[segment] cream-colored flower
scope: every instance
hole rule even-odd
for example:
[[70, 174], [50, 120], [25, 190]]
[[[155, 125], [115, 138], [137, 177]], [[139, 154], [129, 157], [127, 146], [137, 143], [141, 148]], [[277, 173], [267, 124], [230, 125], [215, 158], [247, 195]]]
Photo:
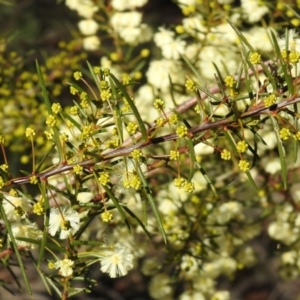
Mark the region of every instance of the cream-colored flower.
[[99, 7], [95, 5], [93, 1], [91, 0], [66, 0], [66, 4], [70, 9], [75, 10], [76, 10], [79, 15], [85, 18], [92, 18], [93, 14], [100, 9], [99, 8]]
[[193, 290], [189, 291], [190, 290], [186, 291], [179, 296], [179, 300], [204, 300], [206, 299], [203, 293], [202, 293], [198, 291], [191, 291]]
[[[201, 74], [206, 78], [215, 80], [215, 76], [216, 72], [214, 65], [215, 64], [217, 65], [221, 73], [226, 71], [227, 68], [230, 72], [235, 73], [238, 69], [238, 63], [236, 55], [231, 51], [227, 48], [221, 47], [207, 46], [202, 49], [199, 55], [199, 60], [197, 64], [198, 69], [201, 70]], [[224, 65], [226, 65], [226, 69], [225, 69]]]
[[90, 202], [93, 199], [94, 195], [94, 194], [90, 192], [82, 192], [78, 193], [77, 197], [77, 201], [83, 204]]
[[233, 0], [218, 0], [216, 1], [220, 4], [229, 4], [235, 1]]
[[294, 250], [290, 250], [292, 251], [288, 251], [281, 254], [281, 263], [285, 265], [295, 265], [296, 262], [298, 258], [297, 252]]
[[111, 278], [114, 278], [124, 276], [133, 268], [133, 261], [134, 257], [131, 253], [129, 249], [125, 244], [121, 243], [117, 243], [110, 248], [112, 249], [105, 250], [104, 254], [102, 254], [103, 258], [101, 260], [101, 271], [105, 273], [108, 273]]
[[[298, 51], [299, 53], [300, 49], [300, 39], [295, 29], [290, 29], [288, 32], [288, 36], [284, 35], [282, 38], [278, 39], [278, 43], [281, 50]], [[287, 48], [289, 49], [286, 49]]]
[[218, 46], [222, 46], [223, 47], [225, 43], [230, 50], [230, 46], [234, 45], [237, 41], [237, 35], [229, 23], [226, 23], [228, 22], [212, 27], [210, 32], [207, 35], [207, 39], [210, 45]]
[[152, 31], [150, 27], [145, 24], [141, 24], [142, 18], [142, 14], [136, 11], [132, 11], [130, 12], [117, 12], [112, 16], [111, 20], [111, 24], [113, 28], [125, 42], [129, 44], [134, 45], [145, 42], [151, 39], [152, 35]]
[[161, 47], [172, 42], [174, 40], [174, 36], [175, 34], [173, 31], [166, 29], [163, 27], [159, 27], [158, 30], [159, 31], [154, 34], [154, 40], [155, 44], [159, 47]]
[[282, 242], [287, 245], [291, 245], [293, 243], [299, 238], [299, 234], [300, 232], [299, 227], [294, 226], [288, 222], [282, 222], [279, 221], [270, 223], [268, 228], [268, 232], [271, 238], [275, 239]]
[[184, 8], [183, 7], [192, 5], [195, 6], [199, 3], [199, 0], [182, 0], [178, 1], [178, 4], [180, 8]]
[[121, 11], [128, 10], [132, 10], [138, 7], [141, 7], [145, 5], [148, 1], [149, 0], [125, 0], [127, 1], [121, 0], [112, 0], [111, 3], [112, 7], [116, 10]]
[[158, 274], [154, 276], [153, 276], [150, 282], [149, 287], [149, 292], [152, 298], [157, 299], [168, 299], [171, 297], [172, 293], [171, 282], [170, 277], [165, 274]]
[[94, 36], [90, 36], [83, 38], [83, 45], [84, 49], [88, 50], [89, 51], [93, 51], [99, 49], [100, 43], [101, 45], [100, 40], [97, 36], [93, 35]]
[[30, 223], [29, 221], [21, 222], [12, 223], [11, 226], [12, 233], [16, 241], [16, 244], [20, 247], [30, 247], [33, 249], [35, 245], [31, 243], [26, 241], [19, 240], [16, 238], [26, 238], [36, 240], [40, 240], [42, 237], [42, 233], [38, 228], [36, 223]]
[[220, 205], [215, 211], [215, 213], [216, 221], [220, 224], [225, 224], [229, 222], [231, 220], [235, 218], [240, 218], [243, 216], [242, 213], [243, 207], [241, 203], [234, 201], [230, 201]]
[[184, 74], [182, 69], [182, 65], [180, 62], [168, 60], [162, 59], [164, 60], [154, 60], [150, 62], [150, 65], [146, 74], [148, 81], [154, 88], [159, 89], [163, 92], [169, 91], [170, 85], [170, 76], [173, 84], [177, 83], [182, 84], [184, 83], [184, 76], [181, 75]]
[[152, 31], [150, 27], [146, 24], [140, 24], [139, 26], [135, 27], [125, 27], [121, 30], [119, 32], [120, 37], [127, 43], [131, 45], [135, 45], [149, 41], [152, 37]]
[[199, 40], [203, 40], [205, 38], [207, 31], [207, 26], [206, 28], [203, 24], [203, 19], [202, 15], [199, 14], [192, 17], [185, 18], [182, 20], [182, 24], [186, 32], [190, 34], [190, 35], [199, 39]]
[[182, 40], [177, 38], [178, 39], [173, 40], [169, 43], [164, 44], [161, 48], [162, 50], [162, 54], [164, 58], [172, 60], [179, 60], [184, 53], [185, 52], [186, 42]]
[[280, 171], [281, 169], [281, 163], [279, 157], [274, 157], [266, 156], [262, 158], [261, 163], [265, 171], [270, 174], [274, 174]]
[[60, 260], [56, 262], [55, 263], [55, 269], [59, 269], [59, 273], [64, 277], [68, 277], [72, 275], [73, 273], [73, 271], [74, 261], [73, 261], [69, 259], [62, 259], [64, 260]]
[[98, 23], [92, 19], [84, 19], [86, 20], [81, 20], [78, 24], [78, 26], [80, 30], [83, 35], [94, 35], [97, 31], [99, 27]]
[[80, 226], [80, 216], [78, 212], [74, 210], [69, 206], [64, 206], [66, 207], [57, 207], [51, 208], [50, 214], [49, 225], [48, 232], [49, 230], [50, 235], [55, 236], [55, 235], [59, 230], [60, 232], [60, 239], [64, 239], [66, 238], [71, 234], [75, 234], [78, 230]]
[[230, 295], [229, 291], [218, 291], [216, 292], [215, 292], [211, 299], [212, 300], [230, 300]]
[[188, 43], [190, 44], [186, 45], [184, 53], [185, 55], [188, 59], [188, 60], [193, 61], [195, 60], [200, 50], [200, 45], [197, 43]]
[[255, 0], [241, 0], [241, 7], [244, 14], [244, 18], [250, 23], [254, 23], [260, 21], [264, 15], [268, 13], [269, 12], [269, 8], [266, 6], [261, 4], [262, 2], [263, 1]]
[[214, 152], [214, 148], [212, 146], [202, 143], [200, 143], [196, 145], [195, 144], [194, 148], [196, 155], [209, 155], [213, 153]]
[[[242, 32], [242, 33], [250, 44], [252, 45], [255, 50], [267, 52], [271, 52], [273, 49], [273, 47], [270, 36], [271, 29], [262, 27], [255, 26], [250, 29], [250, 30], [246, 32]], [[277, 36], [277, 32], [273, 30], [274, 35]]]
[[141, 23], [142, 18], [142, 14], [138, 12], [134, 11], [130, 12], [117, 12], [114, 14], [113, 15], [111, 19], [111, 24], [114, 30], [118, 32], [122, 32], [124, 29], [129, 27], [132, 28], [138, 27]]
[[12, 222], [19, 221], [27, 216], [27, 212], [29, 212], [32, 208], [32, 204], [31, 206], [30, 200], [23, 196], [18, 197], [14, 197], [9, 195], [5, 195], [5, 196], [2, 203], [7, 219]]
[[188, 278], [192, 278], [198, 273], [199, 269], [199, 261], [196, 260], [196, 258], [190, 255], [185, 254], [181, 259], [181, 262], [180, 267], [181, 271], [187, 279]]

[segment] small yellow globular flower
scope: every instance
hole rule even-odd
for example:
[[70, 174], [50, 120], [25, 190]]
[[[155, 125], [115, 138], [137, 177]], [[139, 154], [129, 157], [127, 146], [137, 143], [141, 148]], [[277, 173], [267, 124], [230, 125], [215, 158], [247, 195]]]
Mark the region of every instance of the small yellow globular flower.
[[249, 60], [253, 65], [258, 64], [261, 62], [261, 56], [258, 52], [254, 52], [250, 54], [249, 59]]
[[228, 95], [233, 98], [235, 98], [238, 94], [238, 93], [234, 88], [230, 88]]
[[280, 138], [285, 141], [286, 140], [291, 136], [291, 134], [290, 129], [286, 128], [282, 128], [279, 133]]
[[295, 27], [298, 27], [300, 24], [300, 20], [297, 18], [293, 18], [290, 20], [291, 24]]
[[185, 88], [186, 86], [187, 90], [193, 92], [197, 91], [197, 86], [195, 82], [191, 79], [187, 79], [185, 83]]
[[127, 85], [131, 82], [131, 78], [128, 74], [124, 74], [122, 77], [122, 83], [125, 85]]
[[238, 165], [241, 171], [246, 172], [250, 170], [250, 163], [248, 161], [244, 160], [240, 160]]
[[200, 106], [197, 104], [194, 108], [195, 112], [199, 114], [200, 112]]
[[155, 99], [154, 104], [155, 109], [159, 110], [163, 110], [165, 107], [165, 103], [162, 99], [158, 98], [159, 99]]
[[258, 192], [258, 196], [261, 198], [265, 197], [266, 195], [266, 191], [264, 189], [260, 189]]
[[60, 104], [61, 103], [53, 103], [51, 107], [52, 112], [55, 114], [58, 114], [61, 110], [62, 112], [62, 108]]
[[0, 169], [1, 169], [5, 172], [9, 171], [8, 170], [8, 165], [6, 164], [2, 164], [1, 166], [0, 164]]
[[233, 88], [235, 86], [236, 82], [236, 81], [233, 76], [229, 75], [230, 76], [226, 76], [225, 81], [225, 83], [226, 87]]
[[174, 182], [175, 187], [180, 188], [182, 188], [184, 183], [185, 183], [185, 179], [178, 177], [180, 178], [176, 178], [175, 177]]
[[196, 10], [195, 6], [193, 5], [188, 5], [184, 7], [183, 6], [182, 11], [183, 15], [187, 16], [194, 13]]
[[104, 102], [110, 99], [111, 99], [112, 94], [111, 93], [109, 89], [105, 89], [107, 90], [101, 90], [100, 95], [100, 97]]
[[110, 59], [115, 62], [117, 62], [119, 60], [119, 56], [118, 53], [114, 52], [113, 52], [111, 53], [110, 54]]
[[116, 127], [115, 126], [112, 130], [111, 134], [114, 136], [118, 136], [118, 131]]
[[80, 106], [85, 109], [89, 107], [89, 103], [87, 99], [83, 99], [80, 103]]
[[0, 190], [4, 185], [4, 181], [1, 175], [0, 177]]
[[175, 150], [171, 150], [170, 153], [170, 160], [178, 160], [180, 156], [180, 155], [179, 151]]
[[221, 158], [224, 160], [230, 160], [231, 159], [231, 155], [230, 151], [226, 150], [228, 149], [223, 149], [221, 153]]
[[79, 96], [80, 98], [80, 100], [88, 100], [88, 94], [85, 92], [81, 92]]
[[84, 138], [87, 138], [91, 136], [93, 132], [93, 126], [91, 125], [84, 125], [82, 128], [82, 134]]
[[124, 188], [129, 189], [129, 188], [133, 188], [137, 190], [139, 190], [141, 186], [141, 182], [138, 176], [134, 174], [129, 174], [129, 176], [123, 180], [123, 184]]
[[33, 184], [37, 184], [38, 183], [38, 179], [37, 176], [34, 175], [30, 177], [30, 183]]
[[115, 138], [110, 139], [105, 142], [105, 144], [107, 148], [111, 148], [113, 149], [119, 146], [120, 143], [118, 137], [113, 137]]
[[266, 107], [270, 107], [276, 103], [276, 95], [272, 94], [270, 94], [270, 95], [265, 98], [264, 97], [263, 103], [264, 101], [264, 106]]
[[130, 135], [132, 135], [136, 133], [138, 128], [138, 124], [135, 122], [129, 122], [127, 126], [126, 127], [127, 130]]
[[25, 136], [28, 138], [32, 138], [34, 137], [36, 133], [34, 129], [30, 127], [27, 127], [25, 131]]
[[73, 76], [76, 81], [80, 80], [82, 77], [82, 73], [79, 71], [75, 71], [77, 72], [74, 72]]
[[43, 203], [39, 202], [38, 202], [34, 204], [33, 207], [33, 213], [35, 213], [37, 215], [41, 215], [43, 214], [45, 210], [44, 211], [44, 207]]
[[113, 220], [113, 214], [111, 212], [107, 211], [103, 212], [101, 215], [101, 219], [104, 220], [102, 221], [107, 223]]
[[53, 261], [49, 261], [48, 264], [48, 268], [51, 270], [55, 269], [55, 263]]
[[74, 171], [76, 175], [81, 175], [83, 171], [83, 167], [80, 165], [76, 165], [73, 167], [73, 171]]
[[289, 60], [290, 62], [295, 64], [299, 62], [300, 57], [300, 53], [297, 51], [291, 51], [289, 54]]
[[134, 149], [131, 153], [131, 154], [133, 158], [138, 160], [139, 159], [141, 158], [143, 154], [141, 150], [139, 149]]
[[18, 194], [17, 190], [13, 189], [12, 188], [9, 192], [9, 195], [13, 197], [17, 197], [18, 195]]
[[5, 137], [2, 135], [0, 135], [0, 145], [4, 145], [5, 141]]
[[244, 141], [239, 141], [236, 146], [237, 150], [239, 153], [243, 153], [247, 151], [246, 150], [248, 149], [248, 144]]
[[297, 131], [293, 136], [294, 139], [300, 141], [300, 131]]
[[178, 126], [176, 130], [176, 135], [177, 133], [178, 137], [183, 137], [187, 135], [188, 131], [187, 127], [183, 125], [179, 125], [181, 126]]
[[29, 156], [27, 155], [22, 155], [20, 159], [20, 162], [23, 164], [27, 164], [29, 161]]
[[106, 186], [110, 181], [110, 177], [108, 172], [102, 172], [98, 179], [99, 182], [104, 186]]
[[172, 113], [169, 118], [169, 122], [174, 125], [178, 123], [178, 116], [174, 113]]
[[142, 58], [147, 58], [150, 54], [150, 50], [146, 48], [145, 48], [141, 50], [140, 55]]
[[282, 58], [286, 60], [288, 57], [288, 51], [285, 49], [284, 48], [281, 52], [281, 54]]
[[164, 125], [165, 119], [161, 117], [160, 117], [155, 120], [154, 121], [154, 122], [157, 128], [158, 127], [162, 127]]
[[103, 71], [104, 76], [109, 76], [110, 74], [110, 69], [108, 68], [102, 68], [102, 73]]
[[70, 92], [72, 95], [76, 95], [78, 92], [78, 91], [75, 87], [71, 85], [70, 88]]
[[179, 34], [183, 34], [185, 31], [184, 27], [181, 25], [177, 25], [175, 28], [176, 33]]
[[226, 3], [222, 5], [224, 6], [223, 7], [224, 11], [231, 11], [232, 7], [230, 4]]
[[53, 130], [51, 129], [48, 131], [44, 131], [44, 134], [48, 141], [49, 141], [53, 140], [54, 134]]
[[46, 124], [50, 127], [54, 127], [56, 124], [56, 120], [57, 120], [55, 116], [53, 115], [48, 115], [47, 119], [46, 120]]
[[183, 190], [187, 193], [192, 193], [195, 189], [194, 183], [193, 182], [189, 182], [185, 181], [183, 185]]
[[101, 80], [100, 83], [100, 88], [101, 90], [105, 90], [109, 89], [109, 86], [107, 81], [105, 80]]
[[[121, 108], [122, 112], [126, 113], [131, 112], [131, 108], [127, 100], [125, 99], [123, 99], [123, 107]], [[131, 100], [134, 101], [134, 99]]]
[[61, 133], [63, 134], [60, 134], [59, 138], [62, 143], [64, 143], [68, 142], [69, 138], [69, 136], [65, 133]]
[[96, 75], [100, 75], [101, 69], [100, 67], [94, 67], [93, 70]]
[[79, 114], [79, 110], [77, 106], [72, 106], [70, 109], [71, 116], [72, 115], [77, 116]]
[[134, 72], [133, 77], [135, 80], [139, 80], [143, 77], [143, 73], [139, 71], [135, 71], [137, 72]]

